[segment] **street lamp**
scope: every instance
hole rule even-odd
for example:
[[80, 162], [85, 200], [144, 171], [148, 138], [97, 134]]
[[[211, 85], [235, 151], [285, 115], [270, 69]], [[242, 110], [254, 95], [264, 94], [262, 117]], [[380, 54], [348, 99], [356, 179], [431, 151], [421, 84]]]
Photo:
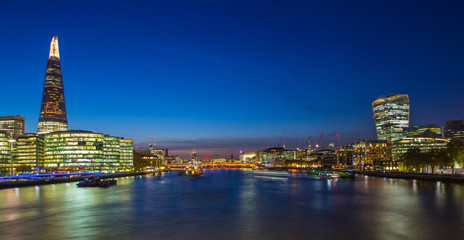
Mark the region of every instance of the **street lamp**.
[[13, 145], [16, 141], [17, 140], [13, 138], [9, 138], [11, 139], [8, 139], [8, 141], [10, 144], [10, 175], [13, 175]]

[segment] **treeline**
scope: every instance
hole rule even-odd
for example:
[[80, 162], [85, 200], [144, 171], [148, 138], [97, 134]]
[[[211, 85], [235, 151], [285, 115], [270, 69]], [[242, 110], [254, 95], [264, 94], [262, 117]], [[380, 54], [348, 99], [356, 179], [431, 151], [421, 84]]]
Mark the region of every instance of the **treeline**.
[[451, 168], [454, 174], [454, 168], [458, 165], [462, 167], [464, 166], [464, 142], [450, 142], [445, 149], [436, 149], [429, 151], [425, 152], [421, 152], [420, 148], [412, 148], [407, 151], [403, 156], [403, 164], [406, 170], [415, 169], [416, 172], [430, 167], [432, 174], [437, 166], [441, 169], [443, 169], [446, 167]]

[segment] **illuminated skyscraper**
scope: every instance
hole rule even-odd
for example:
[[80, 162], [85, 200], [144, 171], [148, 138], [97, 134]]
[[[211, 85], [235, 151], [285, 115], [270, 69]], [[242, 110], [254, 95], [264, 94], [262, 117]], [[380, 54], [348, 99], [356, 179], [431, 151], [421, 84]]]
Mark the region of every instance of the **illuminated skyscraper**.
[[56, 131], [68, 130], [67, 116], [66, 111], [64, 92], [60, 62], [58, 43], [58, 39], [56, 36], [52, 38], [47, 66], [44, 89], [43, 94], [40, 115], [38, 126], [38, 134], [43, 134]]
[[398, 94], [376, 99], [372, 104], [377, 135], [377, 140], [387, 140], [389, 141], [395, 138], [402, 137], [403, 129], [409, 127], [409, 114], [410, 112], [409, 99], [408, 95], [402, 94]]

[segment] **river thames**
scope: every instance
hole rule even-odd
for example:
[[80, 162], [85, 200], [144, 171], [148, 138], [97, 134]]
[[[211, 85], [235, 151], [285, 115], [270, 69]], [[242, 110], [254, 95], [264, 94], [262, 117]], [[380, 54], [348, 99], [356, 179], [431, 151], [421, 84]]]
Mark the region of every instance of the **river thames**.
[[287, 178], [253, 176], [242, 170], [223, 170], [219, 171], [207, 171], [200, 177], [185, 177], [172, 174], [159, 178], [150, 176], [118, 178], [118, 186], [107, 188], [76, 188], [75, 183], [69, 183], [0, 190], [0, 239], [393, 239], [460, 239], [464, 234], [464, 184], [455, 184], [358, 176], [354, 179], [324, 180], [295, 176]]

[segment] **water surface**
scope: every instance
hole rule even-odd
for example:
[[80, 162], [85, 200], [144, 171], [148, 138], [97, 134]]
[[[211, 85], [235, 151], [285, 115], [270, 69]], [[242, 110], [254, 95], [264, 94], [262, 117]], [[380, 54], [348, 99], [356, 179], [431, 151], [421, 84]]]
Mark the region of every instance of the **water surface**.
[[0, 239], [454, 239], [460, 239], [464, 234], [464, 185], [409, 180], [389, 179], [359, 176], [355, 179], [323, 180], [298, 177], [284, 178], [253, 176], [239, 170], [208, 171], [202, 176], [192, 178], [174, 175], [168, 175], [161, 178], [153, 177], [127, 177], [118, 179], [118, 186], [107, 188], [76, 188], [75, 183], [70, 183], [0, 190]]

